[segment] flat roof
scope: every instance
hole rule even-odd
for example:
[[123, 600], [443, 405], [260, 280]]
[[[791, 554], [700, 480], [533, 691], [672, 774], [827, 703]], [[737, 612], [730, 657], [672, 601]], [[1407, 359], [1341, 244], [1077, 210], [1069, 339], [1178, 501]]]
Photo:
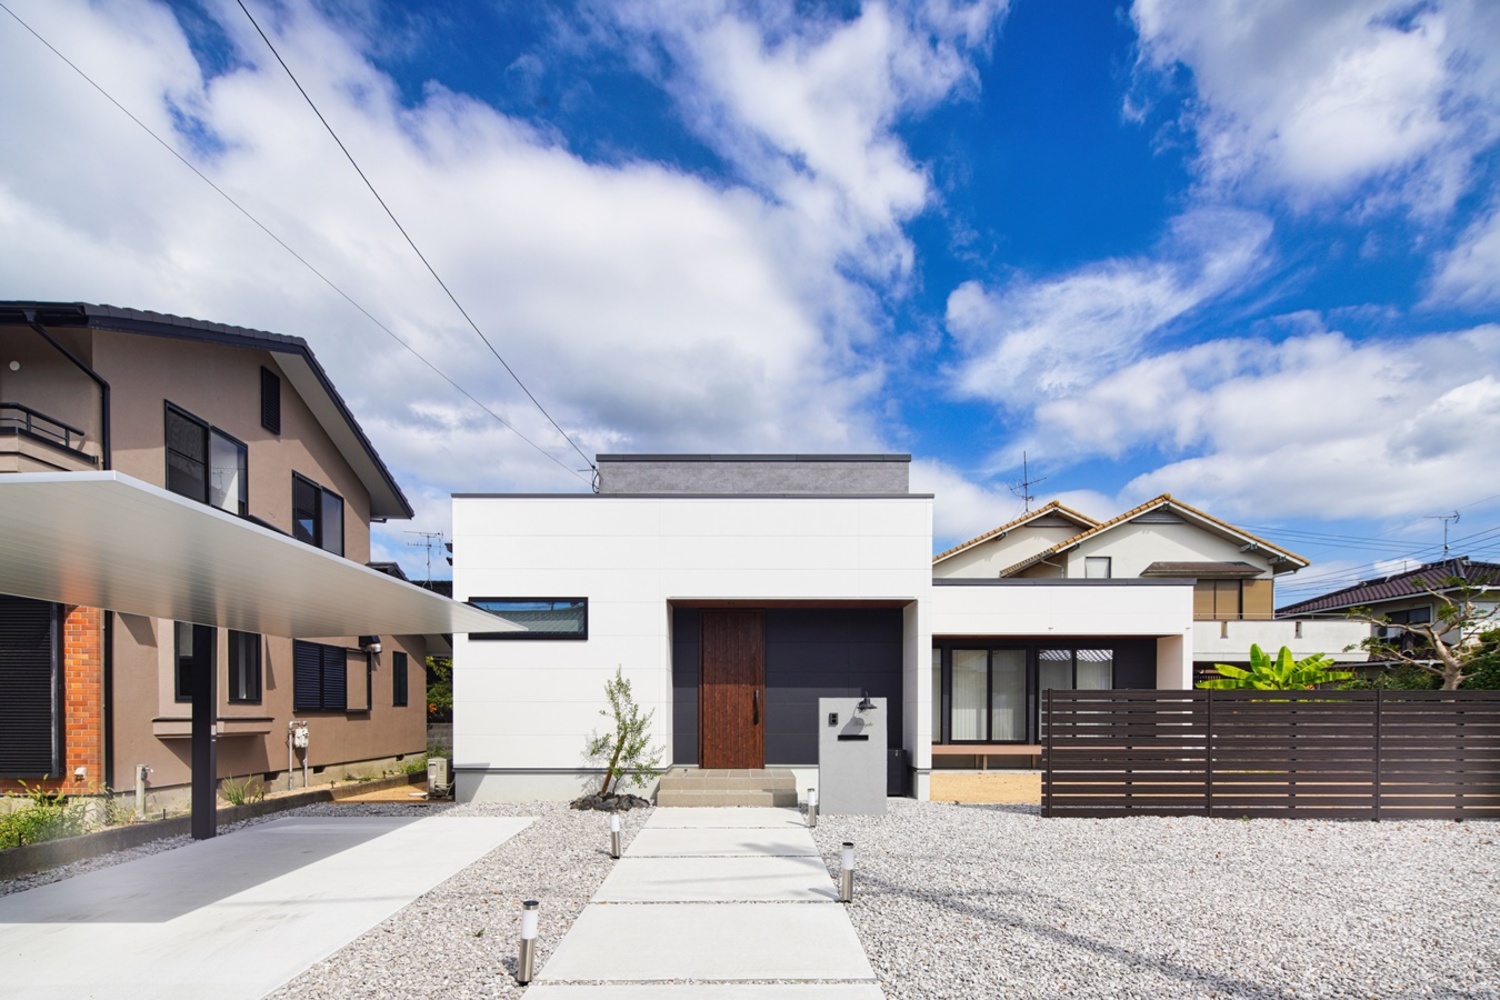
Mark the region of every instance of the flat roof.
[[219, 510], [114, 471], [7, 474], [0, 481], [0, 593], [277, 636], [319, 638], [377, 634], [414, 635], [525, 630], [508, 621]]

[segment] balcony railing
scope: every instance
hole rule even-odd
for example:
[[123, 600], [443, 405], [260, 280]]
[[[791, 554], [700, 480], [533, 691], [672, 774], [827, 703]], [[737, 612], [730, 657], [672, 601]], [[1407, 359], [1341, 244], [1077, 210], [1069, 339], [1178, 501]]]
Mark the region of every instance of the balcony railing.
[[0, 434], [21, 434], [79, 453], [85, 436], [84, 431], [19, 403], [0, 401]]

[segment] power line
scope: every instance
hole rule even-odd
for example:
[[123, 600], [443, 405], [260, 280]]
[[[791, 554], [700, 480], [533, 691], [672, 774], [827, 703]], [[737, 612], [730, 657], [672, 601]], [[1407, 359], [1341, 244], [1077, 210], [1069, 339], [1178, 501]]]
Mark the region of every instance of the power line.
[[556, 430], [588, 464], [590, 469], [596, 469], [593, 461], [562, 428], [506, 361], [473, 319], [419, 248], [306, 91], [242, 0], [237, 3], [307, 103], [361, 179], [424, 266], [475, 333], [530, 400]]
[[19, 24], [100, 94], [251, 222], [331, 289], [456, 390], [530, 446], [571, 474], [581, 477], [580, 473], [525, 436], [515, 427], [454, 380], [376, 317], [294, 249], [139, 118], [0, 0], [0, 7]]

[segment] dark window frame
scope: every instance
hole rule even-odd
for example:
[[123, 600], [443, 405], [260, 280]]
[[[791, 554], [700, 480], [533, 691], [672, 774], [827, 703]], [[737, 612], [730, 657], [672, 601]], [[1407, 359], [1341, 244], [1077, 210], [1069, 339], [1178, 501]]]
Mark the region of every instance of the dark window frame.
[[[248, 486], [249, 474], [248, 447], [245, 442], [168, 400], [164, 400], [164, 461], [165, 467], [164, 486], [168, 491], [225, 512], [243, 517], [248, 516]], [[170, 431], [170, 422], [175, 417], [193, 425], [202, 432], [203, 456], [201, 460], [203, 467], [201, 495], [174, 488], [172, 459], [174, 455], [187, 462], [199, 460], [173, 447], [173, 437]], [[213, 485], [213, 446], [215, 435], [237, 448], [241, 461], [238, 492], [234, 511], [212, 503]]]
[[[1043, 650], [1055, 650], [1068, 653], [1070, 688], [1076, 690], [1079, 652], [1088, 650], [1107, 651], [1111, 656], [1111, 690], [1117, 682], [1116, 669], [1120, 654], [1118, 647], [1076, 637], [1074, 641], [1014, 640], [998, 637], [992, 643], [982, 637], [936, 640], [932, 646], [941, 653], [941, 732], [932, 734], [933, 745], [961, 746], [989, 744], [1033, 745], [1041, 742], [1041, 703], [1042, 699], [1040, 655]], [[986, 651], [986, 737], [993, 734], [993, 687], [994, 651], [1024, 650], [1026, 654], [1026, 740], [955, 740], [951, 738], [952, 684], [952, 653], [956, 650]]]
[[[263, 673], [264, 643], [262, 635], [234, 630], [227, 630], [228, 664], [228, 702], [239, 704], [261, 704], [263, 699]], [[236, 655], [244, 648], [254, 649], [250, 665], [253, 692], [243, 696], [239, 693], [242, 686], [239, 674], [244, 671], [246, 664]], [[247, 637], [253, 641], [253, 645], [243, 646], [239, 644], [245, 641], [241, 637]]]
[[208, 643], [208, 655], [214, 660], [214, 670], [218, 670], [217, 645], [217, 629], [181, 621], [173, 621], [173, 694], [175, 703], [192, 703], [192, 677], [197, 650], [193, 649], [185, 658], [182, 649], [182, 630], [186, 629], [189, 636], [204, 635]]
[[281, 377], [262, 365], [260, 372], [261, 407], [260, 412], [261, 427], [278, 437], [281, 433]]
[[392, 695], [392, 701], [393, 707], [407, 707], [409, 703], [409, 657], [405, 651], [392, 651], [392, 674], [393, 678]]
[[[345, 555], [345, 529], [347, 522], [347, 505], [343, 497], [308, 477], [294, 471], [292, 475], [292, 536], [298, 540], [339, 556]], [[339, 513], [338, 548], [329, 548], [326, 526], [329, 499], [337, 502]], [[306, 511], [313, 526], [310, 532], [304, 531], [298, 514], [305, 509], [298, 504], [298, 484], [313, 491], [314, 509]]]
[[[485, 596], [469, 598], [466, 603], [476, 608], [504, 617], [504, 612], [484, 605], [489, 604], [531, 605], [569, 603], [581, 604], [582, 609], [581, 629], [576, 632], [545, 632], [523, 631], [470, 633], [468, 639], [482, 641], [587, 641], [589, 634], [589, 599], [585, 597], [507, 597]], [[516, 612], [529, 609], [515, 608]]]

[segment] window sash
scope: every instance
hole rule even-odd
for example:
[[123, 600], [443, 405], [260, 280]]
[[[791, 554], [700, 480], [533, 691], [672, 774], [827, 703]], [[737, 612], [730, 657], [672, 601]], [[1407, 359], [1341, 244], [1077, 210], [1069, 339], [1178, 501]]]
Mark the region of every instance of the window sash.
[[262, 640], [259, 634], [228, 630], [229, 658], [229, 702], [234, 703], [257, 703], [261, 702], [262, 650]]
[[551, 598], [475, 597], [468, 600], [470, 605], [525, 627], [526, 631], [483, 633], [470, 633], [469, 640], [586, 640], [588, 636], [588, 598]]
[[397, 651], [392, 653], [393, 697], [393, 707], [406, 707], [409, 702], [409, 664], [408, 653]]

